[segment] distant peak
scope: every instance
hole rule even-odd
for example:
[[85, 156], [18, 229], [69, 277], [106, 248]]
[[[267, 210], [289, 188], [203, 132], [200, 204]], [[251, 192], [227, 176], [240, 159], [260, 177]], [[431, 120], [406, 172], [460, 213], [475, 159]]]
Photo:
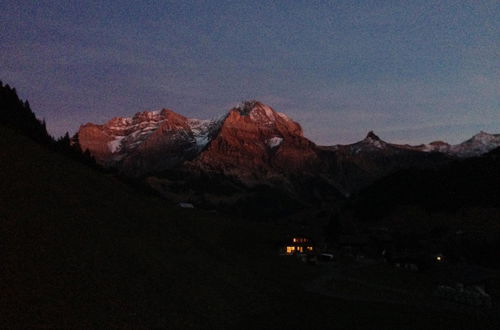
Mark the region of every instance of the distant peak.
[[480, 131], [480, 132], [473, 136], [468, 140], [462, 143], [462, 144], [473, 143], [487, 144], [491, 143], [496, 140], [497, 140], [497, 136], [496, 135], [487, 133], [483, 131]]
[[165, 116], [167, 115], [176, 114], [178, 113], [176, 113], [170, 109], [165, 108], [160, 111], [156, 111], [155, 113], [158, 113]]
[[368, 139], [380, 141], [381, 139], [372, 131], [370, 131], [367, 135], [365, 139]]
[[473, 136], [476, 137], [481, 137], [488, 136], [492, 136], [492, 134], [490, 134], [481, 130], [480, 132]]
[[242, 116], [243, 115], [249, 115], [252, 110], [257, 107], [262, 107], [265, 105], [260, 102], [255, 100], [248, 100], [240, 102], [236, 108]]
[[245, 101], [241, 103], [235, 108], [232, 111], [238, 112], [240, 116], [249, 117], [253, 121], [259, 123], [263, 125], [274, 125], [277, 120], [282, 120], [291, 121], [288, 117], [282, 114], [277, 112], [269, 106], [262, 103], [258, 101], [252, 100], [250, 101]]

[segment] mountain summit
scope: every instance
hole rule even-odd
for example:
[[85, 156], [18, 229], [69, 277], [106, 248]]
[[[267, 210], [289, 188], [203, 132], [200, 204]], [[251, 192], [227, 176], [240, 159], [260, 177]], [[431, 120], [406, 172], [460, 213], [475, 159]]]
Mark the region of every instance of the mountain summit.
[[366, 137], [365, 140], [376, 140], [381, 141], [381, 140], [373, 131], [369, 131], [369, 132]]
[[488, 152], [500, 146], [500, 134], [490, 134], [482, 131], [468, 140], [457, 145], [451, 146], [450, 152], [460, 157], [468, 157], [479, 156]]

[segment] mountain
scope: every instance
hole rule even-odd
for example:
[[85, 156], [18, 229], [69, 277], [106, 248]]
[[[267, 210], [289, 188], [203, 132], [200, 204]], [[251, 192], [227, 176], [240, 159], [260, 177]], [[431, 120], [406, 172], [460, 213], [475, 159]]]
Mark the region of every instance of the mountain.
[[[103, 165], [116, 167], [126, 174], [144, 179], [169, 200], [180, 201], [188, 200], [196, 204], [226, 209], [265, 213], [271, 215], [294, 212], [302, 208], [310, 208], [312, 204], [336, 201], [343, 198], [337, 187], [329, 181], [328, 176], [317, 176], [323, 162], [319, 157], [317, 146], [304, 137], [301, 126], [285, 115], [257, 101], [247, 101], [232, 109], [219, 120], [206, 120], [190, 119], [168, 110], [138, 113], [133, 118], [116, 118], [103, 125], [86, 124], [81, 127], [77, 135], [82, 149], [88, 149]], [[253, 207], [256, 205], [267, 205], [267, 207]]]
[[79, 142], [83, 150], [88, 149], [102, 165], [118, 167], [129, 174], [138, 176], [173, 168], [187, 162], [188, 167], [235, 176], [249, 183], [288, 173], [318, 172], [318, 168], [324, 168], [325, 164], [325, 153], [334, 153], [341, 162], [349, 158], [352, 162], [363, 168], [376, 157], [399, 157], [419, 155], [424, 158], [433, 158], [423, 154], [441, 154], [445, 156], [466, 158], [481, 155], [500, 146], [500, 134], [495, 135], [481, 132], [463, 143], [454, 145], [439, 141], [417, 146], [392, 144], [382, 140], [372, 131], [361, 141], [348, 145], [318, 146], [304, 136], [300, 125], [285, 115], [258, 101], [247, 101], [230, 110], [225, 116], [217, 120], [204, 120], [187, 118], [170, 110], [140, 112], [129, 118], [117, 117], [102, 125], [88, 123], [80, 127], [78, 134]]
[[323, 152], [322, 157], [330, 168], [330, 175], [346, 194], [351, 194], [358, 191], [372, 183], [378, 179], [396, 171], [408, 168], [435, 168], [443, 165], [451, 160], [450, 155], [437, 152], [423, 152], [419, 146], [401, 145], [389, 143], [381, 139], [371, 130], [364, 139], [356, 143], [347, 145], [338, 145], [327, 147], [320, 147]]
[[116, 117], [103, 125], [88, 123], [80, 127], [78, 138], [82, 149], [89, 149], [99, 162], [107, 166], [116, 166], [130, 174], [139, 175], [173, 168], [187, 160], [192, 160], [188, 166], [202, 170], [214, 171], [228, 175], [233, 175], [243, 180], [262, 179], [263, 175], [278, 175], [282, 172], [302, 170], [317, 160], [314, 143], [304, 138], [300, 125], [286, 116], [259, 102], [248, 101], [231, 110], [220, 120], [203, 120], [187, 118], [170, 110], [137, 113], [133, 118]]
[[489, 152], [496, 148], [500, 147], [500, 134], [489, 134], [482, 131], [475, 135], [470, 139], [463, 142], [457, 145], [451, 146], [448, 152], [459, 157], [464, 158], [471, 157], [480, 156]]
[[[270, 189], [268, 196], [286, 196], [282, 209], [287, 209], [292, 204], [300, 205], [306, 201], [315, 205], [331, 203], [360, 190], [381, 178], [399, 170], [412, 168], [435, 169], [455, 159], [480, 155], [500, 145], [500, 136], [481, 133], [461, 144], [452, 146], [444, 142], [439, 141], [417, 146], [395, 144], [384, 141], [373, 132], [369, 132], [363, 141], [347, 145], [319, 146], [306, 138], [300, 125], [285, 115], [258, 101], [245, 101], [216, 120], [204, 120], [187, 118], [170, 110], [137, 113], [133, 118], [115, 118], [102, 125], [84, 124], [77, 134], [82, 150], [88, 149], [102, 165], [115, 167], [129, 176], [144, 178], [167, 198], [177, 200], [191, 200], [200, 204], [225, 205], [243, 201], [248, 205], [254, 205], [248, 199], [249, 189]], [[264, 195], [251, 193], [250, 196]]]
[[451, 145], [442, 141], [436, 141], [426, 144], [414, 146], [408, 145], [401, 145], [388, 143], [382, 140], [371, 130], [364, 140], [353, 144], [344, 146], [340, 145], [334, 146], [334, 148], [343, 149], [348, 149], [352, 154], [361, 153], [377, 152], [390, 153], [390, 150], [395, 151], [401, 151], [406, 150], [446, 154], [453, 157], [466, 158], [480, 156], [496, 148], [500, 147], [500, 134], [490, 134], [482, 131], [471, 138], [459, 144]]
[[131, 118], [116, 117], [102, 125], [88, 123], [80, 127], [78, 134], [78, 139], [82, 149], [88, 149], [100, 163], [106, 166], [118, 167], [128, 174], [135, 176], [171, 168], [197, 155], [211, 139], [219, 125], [218, 121], [190, 119], [165, 108], [160, 111], [144, 112], [137, 113]]
[[304, 137], [300, 125], [281, 113], [274, 111], [271, 107], [255, 101], [248, 101], [229, 111], [222, 123], [218, 132], [203, 151], [192, 161], [187, 166], [207, 172], [214, 172], [236, 177], [246, 183], [259, 182], [292, 173], [299, 173], [304, 176], [319, 163], [315, 144]]

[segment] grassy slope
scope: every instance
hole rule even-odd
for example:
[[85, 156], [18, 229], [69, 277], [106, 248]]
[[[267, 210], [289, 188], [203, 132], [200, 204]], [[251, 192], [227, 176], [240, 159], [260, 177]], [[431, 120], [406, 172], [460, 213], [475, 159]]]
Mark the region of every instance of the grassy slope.
[[462, 315], [442, 314], [410, 307], [340, 301], [303, 292], [299, 285], [306, 277], [315, 275], [316, 270], [276, 256], [275, 242], [281, 237], [279, 228], [245, 223], [193, 210], [179, 210], [158, 199], [134, 191], [111, 176], [106, 176], [44, 149], [27, 139], [0, 127], [0, 237], [1, 241], [0, 278], [0, 327], [66, 327], [193, 328], [285, 329], [326, 328], [474, 328], [477, 320]]

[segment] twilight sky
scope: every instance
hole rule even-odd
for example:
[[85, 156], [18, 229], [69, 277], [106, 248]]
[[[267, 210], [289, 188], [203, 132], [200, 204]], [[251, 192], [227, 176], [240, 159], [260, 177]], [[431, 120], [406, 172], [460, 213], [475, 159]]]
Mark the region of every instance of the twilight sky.
[[41, 1], [1, 0], [0, 5], [0, 80], [17, 88], [21, 97], [29, 100], [36, 114], [46, 119], [51, 133], [58, 136], [67, 131], [73, 133], [85, 122], [102, 123], [115, 116], [129, 116], [138, 111], [169, 108], [188, 117], [209, 118], [221, 116], [232, 106], [244, 99], [257, 99], [290, 116], [302, 125], [306, 136], [320, 144], [350, 143], [362, 139], [370, 129], [390, 142], [421, 143], [439, 139], [454, 143], [467, 139], [480, 130], [500, 134], [500, 4], [497, 0], [401, 1], [312, 1], [222, 1], [102, 1]]

